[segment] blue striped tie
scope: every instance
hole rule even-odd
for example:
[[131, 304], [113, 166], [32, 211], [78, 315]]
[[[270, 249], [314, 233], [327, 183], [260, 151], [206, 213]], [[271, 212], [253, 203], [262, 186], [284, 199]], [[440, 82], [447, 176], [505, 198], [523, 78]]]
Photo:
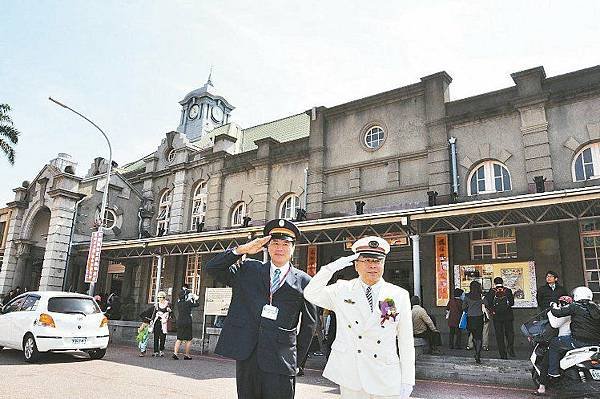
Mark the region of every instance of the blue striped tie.
[[280, 274], [281, 272], [279, 268], [276, 268], [272, 279], [270, 291], [272, 295], [279, 287], [280, 281]]
[[366, 296], [368, 300], [371, 309], [371, 313], [373, 310], [373, 301], [372, 294], [371, 290], [372, 290], [370, 286], [369, 285], [366, 289]]

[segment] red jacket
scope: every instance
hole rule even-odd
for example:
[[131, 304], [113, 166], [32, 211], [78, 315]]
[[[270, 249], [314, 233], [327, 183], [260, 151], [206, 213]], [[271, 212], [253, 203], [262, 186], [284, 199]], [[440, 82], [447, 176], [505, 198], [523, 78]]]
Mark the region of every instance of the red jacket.
[[451, 298], [448, 303], [446, 308], [449, 312], [449, 316], [447, 320], [449, 327], [453, 327], [457, 328], [459, 325], [463, 310], [462, 309], [462, 300], [455, 298]]

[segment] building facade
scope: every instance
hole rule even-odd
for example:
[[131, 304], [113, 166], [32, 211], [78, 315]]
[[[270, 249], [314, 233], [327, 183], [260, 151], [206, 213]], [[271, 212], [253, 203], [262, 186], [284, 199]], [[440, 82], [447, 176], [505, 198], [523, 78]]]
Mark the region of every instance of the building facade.
[[[329, 108], [317, 107], [293, 116], [245, 129], [232, 122], [233, 106], [215, 91], [210, 78], [204, 86], [187, 94], [181, 101], [182, 111], [178, 131], [167, 132], [153, 153], [116, 169], [110, 177], [108, 212], [104, 222], [105, 236], [97, 292], [118, 292], [129, 306], [125, 318], [134, 318], [138, 310], [153, 301], [157, 287], [175, 298], [181, 284], [188, 283], [202, 298], [205, 288], [216, 284], [202, 267], [215, 253], [256, 236], [266, 221], [278, 217], [296, 220], [303, 234], [295, 252], [295, 265], [310, 272], [349, 251], [349, 244], [361, 235], [378, 234], [392, 243], [384, 278], [422, 296], [425, 305], [442, 320], [446, 302], [454, 286], [466, 286], [475, 278], [489, 288], [493, 277], [500, 276], [516, 291], [519, 321], [536, 314], [535, 292], [549, 269], [558, 272], [567, 289], [586, 284], [600, 296], [600, 124], [600, 66], [547, 78], [542, 66], [512, 74], [513, 87], [459, 100], [450, 100], [451, 77], [443, 72], [421, 78], [417, 83]], [[86, 290], [84, 278], [89, 236], [98, 224], [102, 191], [106, 180], [106, 161], [98, 158], [82, 178], [75, 175], [75, 165], [65, 154], [50, 162], [31, 183], [15, 189], [15, 201], [7, 204], [10, 218], [0, 278], [0, 294], [17, 285], [43, 289]]]

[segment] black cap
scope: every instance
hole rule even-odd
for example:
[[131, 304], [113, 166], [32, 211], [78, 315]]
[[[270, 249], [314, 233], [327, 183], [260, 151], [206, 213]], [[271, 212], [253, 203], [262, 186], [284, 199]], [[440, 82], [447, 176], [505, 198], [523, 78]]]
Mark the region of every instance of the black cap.
[[275, 219], [268, 222], [265, 226], [263, 230], [263, 236], [271, 235], [271, 238], [278, 239], [282, 239], [294, 242], [300, 237], [300, 231], [292, 222], [285, 219]]

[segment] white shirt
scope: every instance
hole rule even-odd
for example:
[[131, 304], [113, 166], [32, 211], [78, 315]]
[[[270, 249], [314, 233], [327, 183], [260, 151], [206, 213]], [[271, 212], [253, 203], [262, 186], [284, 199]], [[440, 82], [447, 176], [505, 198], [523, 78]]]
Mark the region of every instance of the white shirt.
[[273, 281], [273, 277], [276, 269], [279, 269], [281, 272], [279, 276], [280, 282], [280, 287], [283, 282], [284, 276], [286, 276], [287, 278], [286, 272], [287, 274], [291, 266], [289, 262], [287, 262], [281, 267], [276, 267], [271, 261], [270, 270], [270, 279], [271, 283]]
[[[373, 301], [373, 311], [375, 311], [379, 309], [378, 299], [379, 297], [379, 292], [382, 286], [384, 281], [382, 277], [377, 283], [371, 286], [371, 293]], [[366, 296], [366, 290], [369, 285], [367, 284], [359, 277], [358, 279], [365, 293], [365, 298]]]

